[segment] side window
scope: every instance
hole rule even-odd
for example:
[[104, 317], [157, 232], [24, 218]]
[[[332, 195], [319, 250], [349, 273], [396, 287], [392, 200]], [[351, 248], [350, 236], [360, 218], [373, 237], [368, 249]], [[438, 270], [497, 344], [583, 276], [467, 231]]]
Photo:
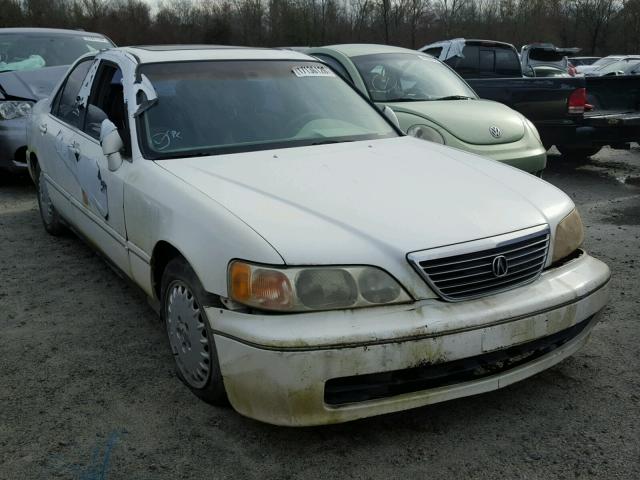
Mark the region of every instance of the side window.
[[433, 47], [435, 48], [431, 48], [424, 50], [424, 53], [428, 54], [434, 57], [439, 59], [443, 49], [443, 47]]
[[346, 80], [353, 83], [351, 77], [347, 71], [341, 63], [330, 55], [322, 54], [314, 54], [314, 56], [323, 61]]
[[86, 133], [96, 139], [100, 137], [101, 124], [103, 120], [108, 119], [115, 124], [128, 152], [129, 139], [129, 135], [126, 106], [124, 100], [123, 79], [121, 70], [117, 65], [110, 63], [104, 62], [100, 67], [96, 76], [87, 108], [87, 117], [84, 129]]
[[77, 99], [79, 91], [91, 65], [93, 59], [87, 59], [75, 67], [75, 68], [68, 76], [63, 87], [59, 93], [55, 101], [52, 114], [73, 127], [81, 129], [84, 122], [84, 109], [78, 108]]

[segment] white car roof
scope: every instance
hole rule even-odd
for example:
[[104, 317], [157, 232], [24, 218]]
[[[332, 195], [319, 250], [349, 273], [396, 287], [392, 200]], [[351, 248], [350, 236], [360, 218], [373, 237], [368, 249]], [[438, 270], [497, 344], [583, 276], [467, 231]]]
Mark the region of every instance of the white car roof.
[[156, 46], [140, 46], [115, 48], [114, 51], [122, 51], [135, 56], [140, 64], [185, 61], [210, 60], [292, 60], [317, 61], [305, 54], [290, 50], [282, 50], [259, 48], [225, 46], [205, 45], [158, 45]]

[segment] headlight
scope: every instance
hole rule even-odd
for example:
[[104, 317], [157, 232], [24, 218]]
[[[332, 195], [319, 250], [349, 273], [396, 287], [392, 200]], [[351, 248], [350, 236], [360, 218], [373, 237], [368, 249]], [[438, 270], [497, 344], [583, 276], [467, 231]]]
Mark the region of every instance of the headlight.
[[564, 218], [559, 224], [556, 229], [555, 242], [554, 242], [552, 262], [560, 260], [572, 253], [582, 245], [584, 239], [583, 222], [576, 208], [571, 213]]
[[31, 114], [32, 106], [31, 102], [21, 101], [0, 101], [0, 119], [8, 120], [27, 116]]
[[282, 268], [259, 266], [240, 261], [233, 261], [229, 267], [229, 293], [231, 300], [257, 309], [291, 312], [343, 309], [407, 302], [412, 300], [393, 277], [382, 270], [374, 267], [359, 266], [349, 267], [316, 267]]
[[407, 134], [416, 138], [430, 141], [441, 144], [445, 144], [445, 141], [442, 135], [435, 129], [429, 126], [420, 124], [417, 124], [412, 126], [407, 130]]

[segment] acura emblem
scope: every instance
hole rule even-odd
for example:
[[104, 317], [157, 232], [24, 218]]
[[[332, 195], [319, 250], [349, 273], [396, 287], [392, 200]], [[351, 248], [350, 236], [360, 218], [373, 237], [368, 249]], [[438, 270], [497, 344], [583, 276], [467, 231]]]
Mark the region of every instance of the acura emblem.
[[492, 270], [494, 275], [499, 278], [507, 275], [508, 271], [508, 265], [507, 258], [501, 255], [494, 258], [492, 264]]
[[495, 138], [499, 138], [502, 136], [502, 132], [500, 128], [496, 126], [491, 126], [489, 129], [491, 135]]

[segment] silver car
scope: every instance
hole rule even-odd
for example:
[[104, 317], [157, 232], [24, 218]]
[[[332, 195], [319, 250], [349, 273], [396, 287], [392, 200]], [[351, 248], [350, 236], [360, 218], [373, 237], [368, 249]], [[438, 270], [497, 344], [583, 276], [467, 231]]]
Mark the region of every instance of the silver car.
[[113, 42], [101, 34], [71, 30], [36, 28], [0, 28], [0, 171], [26, 171], [26, 133], [25, 120], [30, 114], [32, 106], [35, 102], [48, 96], [72, 63], [81, 56], [87, 53], [113, 47]]

